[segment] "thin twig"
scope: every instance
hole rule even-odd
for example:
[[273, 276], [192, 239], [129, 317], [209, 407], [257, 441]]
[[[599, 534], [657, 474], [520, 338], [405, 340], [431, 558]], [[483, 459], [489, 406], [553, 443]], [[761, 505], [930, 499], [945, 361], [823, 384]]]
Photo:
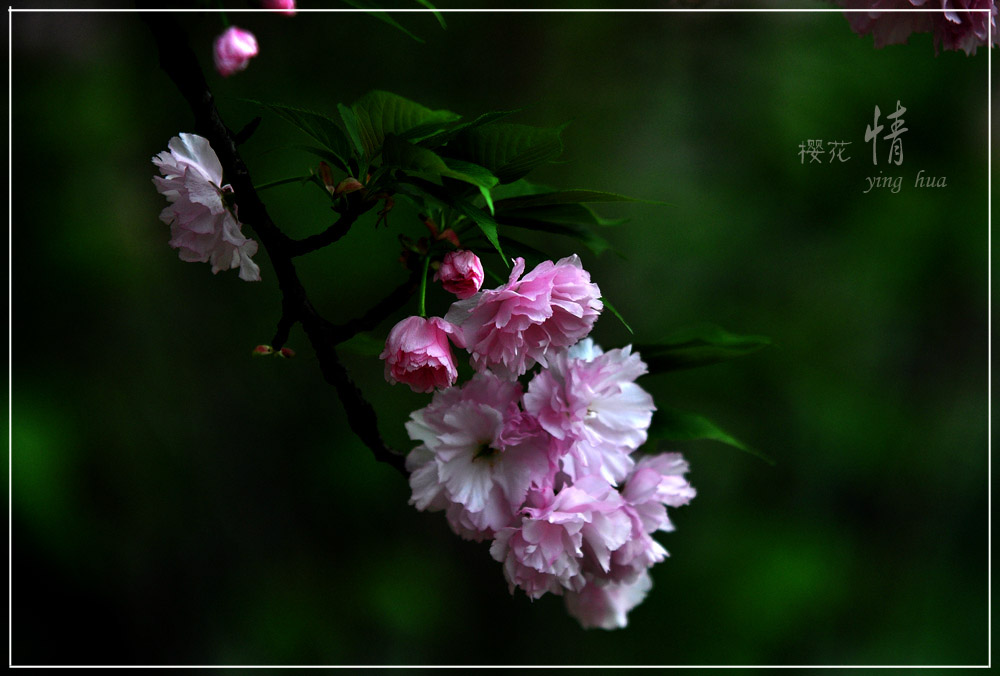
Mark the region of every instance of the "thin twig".
[[[375, 411], [350, 378], [333, 348], [336, 331], [330, 323], [321, 317], [310, 303], [292, 262], [298, 243], [285, 235], [270, 218], [253, 185], [247, 168], [238, 151], [236, 137], [221, 119], [198, 61], [188, 43], [186, 35], [172, 15], [145, 13], [141, 16], [151, 30], [157, 45], [161, 66], [187, 101], [194, 115], [196, 132], [207, 138], [218, 155], [228, 181], [233, 186], [239, 220], [254, 230], [271, 260], [282, 296], [282, 316], [274, 343], [283, 343], [287, 338], [288, 332], [296, 322], [301, 323], [316, 353], [324, 379], [335, 387], [345, 409], [351, 430], [372, 450], [376, 460], [389, 464], [405, 476], [404, 458], [384, 443], [379, 432]], [[356, 208], [342, 215], [340, 221], [347, 227], [374, 204], [358, 200]]]

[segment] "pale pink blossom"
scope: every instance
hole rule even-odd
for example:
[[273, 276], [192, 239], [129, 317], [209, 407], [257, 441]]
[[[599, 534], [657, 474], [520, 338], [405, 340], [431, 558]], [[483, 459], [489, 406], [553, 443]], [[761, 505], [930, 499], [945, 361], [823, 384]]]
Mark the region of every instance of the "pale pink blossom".
[[466, 250], [448, 252], [444, 257], [441, 266], [434, 275], [434, 281], [442, 281], [442, 287], [447, 291], [454, 294], [460, 299], [468, 299], [481, 289], [484, 279], [484, 270], [480, 260], [473, 252]]
[[413, 391], [426, 393], [438, 388], [446, 388], [455, 383], [458, 374], [449, 342], [449, 335], [454, 333], [454, 326], [438, 317], [426, 318], [412, 316], [398, 322], [390, 332], [384, 349], [378, 358], [385, 360], [385, 379], [392, 384], [399, 382], [408, 384]]
[[537, 362], [546, 367], [550, 355], [559, 349], [571, 346], [588, 334], [603, 307], [598, 286], [591, 282], [578, 257], [574, 255], [555, 262], [545, 261], [522, 278], [525, 266], [524, 259], [517, 258], [507, 283], [495, 289], [482, 291], [465, 300], [456, 301], [445, 317], [459, 328], [464, 344], [471, 354], [472, 365], [479, 371], [489, 369], [511, 379], [523, 374]]
[[652, 581], [647, 571], [631, 583], [608, 583], [604, 584], [594, 581], [588, 582], [580, 591], [568, 591], [565, 595], [565, 603], [568, 613], [579, 621], [584, 628], [614, 629], [627, 627], [627, 613], [642, 602], [652, 586]]
[[549, 485], [555, 465], [550, 455], [550, 438], [520, 410], [521, 387], [519, 383], [503, 380], [486, 371], [476, 375], [465, 385], [437, 392], [429, 405], [412, 413], [405, 427], [413, 440], [423, 442], [409, 455], [408, 464], [412, 494], [411, 502], [419, 509], [446, 509], [449, 522], [456, 533], [469, 539], [481, 540], [512, 524], [529, 490]]
[[[861, 35], [873, 35], [875, 47], [880, 48], [888, 45], [905, 43], [912, 33], [933, 32], [935, 49], [963, 51], [968, 55], [975, 54], [977, 47], [997, 44], [996, 3], [992, 0], [840, 0], [840, 5], [849, 10], [867, 10], [845, 12], [846, 17], [853, 30]], [[915, 9], [939, 9], [935, 12], [911, 11]], [[989, 12], [968, 12], [955, 10], [989, 10]]]
[[537, 418], [541, 426], [560, 442], [563, 451], [562, 468], [570, 477], [598, 472], [612, 483], [622, 481], [632, 468], [633, 461], [630, 454], [647, 440], [647, 432], [655, 407], [651, 395], [633, 381], [647, 372], [646, 366], [630, 347], [603, 352], [588, 339], [581, 346], [553, 355], [549, 360], [549, 368], [541, 371], [532, 379], [524, 396], [524, 409]]
[[214, 62], [217, 70], [222, 76], [227, 77], [245, 69], [249, 63], [250, 59], [258, 55], [258, 45], [255, 36], [250, 32], [235, 26], [231, 26], [216, 38], [214, 45]]
[[555, 496], [533, 494], [523, 512], [520, 524], [499, 530], [490, 551], [494, 559], [503, 563], [510, 591], [520, 587], [530, 598], [539, 598], [547, 592], [561, 594], [564, 589], [579, 591], [585, 587], [584, 564], [595, 565], [604, 571], [610, 570], [612, 552], [625, 544], [631, 532], [631, 521], [621, 508], [623, 504], [622, 498], [612, 486], [598, 476], [588, 476], [562, 488]]
[[677, 507], [688, 503], [695, 495], [695, 490], [683, 476], [688, 470], [688, 465], [681, 455], [675, 452], [643, 457], [628, 478], [621, 492], [624, 503], [623, 510], [631, 519], [632, 531], [629, 540], [612, 554], [612, 565], [608, 568], [592, 568], [588, 571], [594, 577], [613, 581], [617, 583], [631, 583], [652, 566], [664, 560], [669, 554], [650, 534], [659, 531], [671, 531], [675, 528], [668, 518], [666, 506]]
[[193, 134], [183, 133], [169, 141], [168, 148], [151, 159], [162, 175], [152, 178], [156, 188], [171, 203], [160, 213], [160, 219], [171, 226], [170, 246], [179, 250], [179, 257], [185, 262], [210, 262], [213, 273], [239, 267], [239, 277], [246, 281], [260, 281], [259, 267], [250, 259], [258, 249], [257, 242], [242, 235], [240, 224], [227, 205], [224, 196], [233, 191], [229, 185], [222, 186], [222, 165], [206, 138]]
[[261, 0], [261, 6], [266, 9], [282, 10], [281, 13], [290, 16], [295, 15], [296, 5], [295, 0]]

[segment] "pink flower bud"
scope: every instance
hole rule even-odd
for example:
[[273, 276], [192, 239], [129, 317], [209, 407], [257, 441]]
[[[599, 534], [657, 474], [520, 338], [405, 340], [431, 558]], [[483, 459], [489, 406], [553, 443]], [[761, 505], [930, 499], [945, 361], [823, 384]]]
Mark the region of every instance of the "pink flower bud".
[[334, 195], [338, 195], [350, 193], [364, 188], [364, 185], [356, 179], [352, 177], [348, 177], [341, 181], [337, 186], [334, 192]]
[[478, 292], [484, 282], [484, 271], [480, 260], [473, 252], [465, 250], [446, 253], [441, 266], [434, 276], [434, 281], [441, 281], [444, 289], [454, 294], [460, 299], [466, 299]]
[[295, 15], [296, 4], [294, 0], [261, 0], [261, 6], [266, 9], [283, 10], [282, 13], [288, 16], [292, 16]]
[[335, 194], [335, 185], [331, 169], [326, 162], [321, 161], [319, 165], [319, 171], [318, 169], [319, 176], [326, 189], [331, 195]]
[[232, 25], [216, 39], [214, 46], [214, 59], [216, 68], [221, 75], [227, 77], [246, 68], [250, 59], [258, 54], [258, 46], [255, 36], [251, 33]]
[[401, 321], [390, 331], [385, 348], [378, 358], [385, 360], [385, 378], [391, 385], [398, 382], [407, 383], [414, 392], [430, 392], [437, 388], [445, 389], [457, 381], [457, 369], [450, 349], [449, 338], [455, 330], [452, 325], [437, 317], [426, 319], [415, 315]]
[[295, 357], [296, 353], [293, 349], [287, 347], [283, 347], [277, 352], [278, 356], [285, 358], [291, 358]]
[[257, 345], [252, 351], [252, 356], [265, 356], [270, 355], [274, 352], [271, 346], [261, 344], [263, 345]]

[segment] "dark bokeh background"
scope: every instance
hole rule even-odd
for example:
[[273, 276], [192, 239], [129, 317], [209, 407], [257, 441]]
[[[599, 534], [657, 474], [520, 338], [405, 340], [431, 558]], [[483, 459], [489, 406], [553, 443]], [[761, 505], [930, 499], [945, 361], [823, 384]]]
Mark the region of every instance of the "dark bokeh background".
[[[383, 663], [969, 664], [987, 661], [987, 54], [935, 53], [928, 34], [882, 51], [852, 33], [841, 14], [449, 14], [445, 32], [427, 15], [400, 16], [425, 45], [365, 15], [238, 16], [234, 20], [257, 34], [262, 52], [246, 72], [225, 80], [210, 72], [224, 118], [237, 129], [257, 113], [242, 97], [330, 110], [375, 87], [467, 115], [522, 106], [519, 122], [567, 127], [565, 162], [538, 170], [535, 179], [559, 186], [606, 189], [669, 202], [674, 206], [623, 205], [601, 211], [631, 222], [606, 234], [621, 255], [580, 252], [596, 280], [646, 343], [694, 321], [772, 337], [774, 346], [740, 361], [642, 381], [661, 404], [701, 413], [778, 460], [774, 467], [715, 442], [676, 444], [690, 458], [698, 498], [675, 513], [676, 532], [659, 536], [673, 556], [652, 571], [656, 586], [622, 632], [581, 631], [556, 598], [511, 597], [486, 545], [459, 541], [440, 516], [408, 507], [408, 486], [349, 434], [341, 407], [298, 331], [291, 340], [301, 355], [295, 360], [250, 359], [249, 348], [270, 338], [280, 309], [278, 292], [264, 252], [260, 285], [179, 261], [157, 216], [165, 201], [153, 190], [151, 157], [180, 131], [192, 131], [192, 116], [158, 66], [147, 30], [133, 14], [14, 14], [13, 19], [13, 662], [28, 663], [252, 664]], [[401, 206], [387, 231], [365, 218], [345, 240], [299, 264], [316, 306], [334, 321], [354, 317], [406, 277], [396, 261], [398, 233], [420, 234], [421, 225]], [[305, 140], [283, 122], [267, 117], [244, 153], [258, 183], [306, 172], [312, 159], [288, 146]], [[384, 383], [377, 359], [344, 357], [379, 412], [383, 433], [397, 447], [410, 448], [402, 422], [429, 398]], [[285, 185], [264, 194], [275, 218], [290, 234], [305, 235], [327, 225], [325, 201], [311, 189]], [[877, 104], [888, 115], [898, 99], [907, 108], [903, 166], [872, 165], [863, 134]], [[800, 165], [797, 146], [808, 138], [852, 141], [846, 164]], [[181, 19], [206, 66], [220, 19], [203, 13]], [[609, 315], [594, 332], [606, 348], [633, 340]], [[903, 176], [901, 190], [862, 192], [878, 173]], [[919, 171], [948, 180], [945, 189], [915, 189]], [[572, 240], [544, 241], [554, 258], [577, 250]], [[435, 291], [429, 309], [442, 313], [448, 300]]]

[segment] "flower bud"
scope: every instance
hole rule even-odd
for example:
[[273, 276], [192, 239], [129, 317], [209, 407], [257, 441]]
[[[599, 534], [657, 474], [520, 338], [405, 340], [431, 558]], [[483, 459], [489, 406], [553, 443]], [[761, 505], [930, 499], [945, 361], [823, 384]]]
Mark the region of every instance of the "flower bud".
[[289, 359], [295, 357], [296, 353], [293, 349], [286, 347], [282, 347], [277, 353], [277, 355], [283, 358], [287, 358]]
[[252, 356], [267, 356], [273, 354], [274, 350], [270, 345], [257, 345], [252, 351]]
[[349, 177], [342, 180], [337, 186], [334, 192], [334, 195], [338, 195], [351, 193], [364, 188], [364, 185], [356, 179], [352, 177]]
[[216, 39], [214, 46], [214, 58], [216, 69], [222, 76], [227, 77], [246, 68], [251, 58], [258, 54], [258, 45], [255, 37], [252, 33], [232, 25]]
[[398, 382], [407, 383], [414, 392], [430, 392], [437, 388], [445, 389], [455, 383], [458, 373], [449, 343], [449, 335], [454, 334], [454, 327], [439, 317], [426, 318], [411, 316], [397, 323], [390, 332], [385, 348], [378, 358], [385, 360], [385, 378], [391, 385]]
[[331, 195], [335, 195], [335, 185], [331, 169], [325, 161], [321, 161], [318, 170], [318, 174], [325, 188]]
[[460, 299], [466, 299], [478, 292], [484, 282], [484, 271], [480, 259], [472, 252], [467, 250], [448, 252], [444, 257], [442, 264], [434, 276], [434, 281], [441, 281], [444, 289], [454, 294]]
[[295, 16], [296, 3], [295, 0], [261, 0], [261, 6], [266, 9], [282, 10], [282, 13], [288, 16]]

